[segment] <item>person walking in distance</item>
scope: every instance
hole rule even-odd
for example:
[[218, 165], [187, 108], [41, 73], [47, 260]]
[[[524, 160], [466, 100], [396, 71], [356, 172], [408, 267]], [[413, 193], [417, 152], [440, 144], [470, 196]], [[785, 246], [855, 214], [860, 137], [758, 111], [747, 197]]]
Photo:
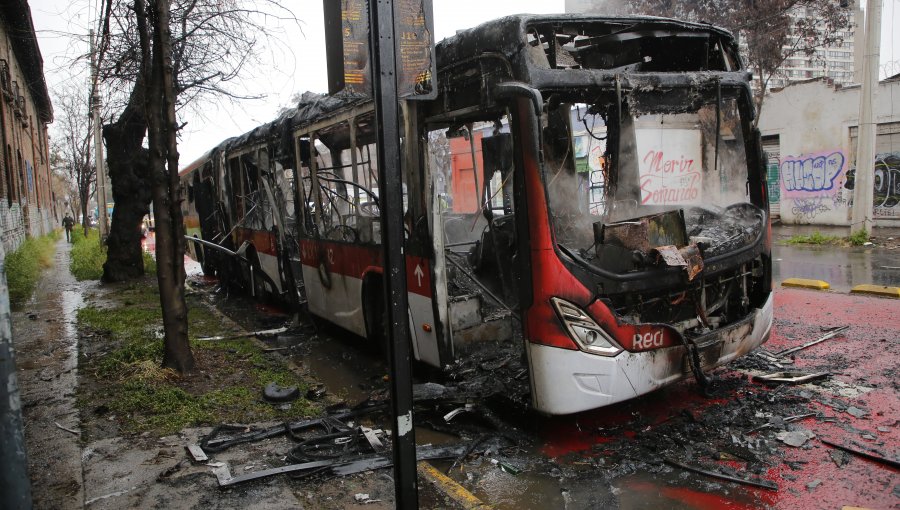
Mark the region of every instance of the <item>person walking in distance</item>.
[[71, 242], [71, 237], [74, 224], [73, 218], [67, 212], [62, 222], [65, 229], [66, 237], [67, 242]]

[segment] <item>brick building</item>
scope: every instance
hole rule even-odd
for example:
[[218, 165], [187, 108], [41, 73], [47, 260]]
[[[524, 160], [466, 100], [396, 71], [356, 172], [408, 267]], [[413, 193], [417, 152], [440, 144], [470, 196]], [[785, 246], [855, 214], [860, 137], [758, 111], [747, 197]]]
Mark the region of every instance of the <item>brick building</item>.
[[53, 120], [53, 111], [43, 72], [43, 62], [37, 41], [27, 0], [0, 0], [0, 151], [0, 241], [7, 253], [16, 249], [27, 236], [39, 236], [50, 232], [58, 223], [56, 200], [51, 188], [51, 174], [49, 158], [47, 125]]

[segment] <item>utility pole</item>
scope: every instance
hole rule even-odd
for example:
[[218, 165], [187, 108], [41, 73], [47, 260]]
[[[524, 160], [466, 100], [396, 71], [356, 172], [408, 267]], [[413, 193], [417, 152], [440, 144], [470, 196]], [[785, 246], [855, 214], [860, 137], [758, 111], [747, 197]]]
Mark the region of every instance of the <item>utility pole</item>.
[[101, 105], [99, 93], [99, 63], [97, 59], [94, 30], [90, 30], [90, 47], [92, 80], [91, 95], [91, 107], [95, 157], [97, 196], [99, 220], [99, 235], [101, 244], [105, 242], [108, 232], [106, 181], [106, 173], [101, 134], [101, 122], [100, 109]]
[[850, 233], [864, 228], [870, 234], [874, 225], [873, 217], [874, 201], [873, 181], [875, 160], [876, 126], [873, 109], [878, 83], [881, 13], [882, 9], [881, 0], [867, 0], [864, 37], [865, 43], [859, 114], [858, 142]]

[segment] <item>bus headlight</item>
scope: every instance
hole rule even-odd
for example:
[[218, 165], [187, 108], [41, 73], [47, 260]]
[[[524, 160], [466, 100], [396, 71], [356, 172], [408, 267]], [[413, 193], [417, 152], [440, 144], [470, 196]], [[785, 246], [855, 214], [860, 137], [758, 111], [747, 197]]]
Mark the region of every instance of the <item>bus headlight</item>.
[[615, 342], [595, 321], [576, 305], [553, 296], [550, 300], [569, 335], [576, 343], [582, 351], [595, 354], [612, 357], [623, 351]]

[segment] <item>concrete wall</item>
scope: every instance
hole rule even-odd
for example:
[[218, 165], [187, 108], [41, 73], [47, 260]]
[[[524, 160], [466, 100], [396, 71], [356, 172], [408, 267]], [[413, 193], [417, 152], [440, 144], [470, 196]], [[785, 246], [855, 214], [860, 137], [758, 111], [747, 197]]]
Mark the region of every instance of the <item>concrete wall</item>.
[[[836, 88], [821, 79], [789, 86], [768, 96], [763, 105], [759, 126], [763, 136], [777, 136], [779, 143], [778, 175], [780, 191], [780, 212], [783, 223], [798, 224], [849, 225], [853, 180], [855, 172], [856, 144], [855, 131], [858, 123], [859, 87]], [[900, 226], [900, 168], [892, 168], [893, 162], [900, 159], [900, 81], [881, 82], [877, 95], [875, 109], [879, 130], [875, 174], [876, 205], [873, 212], [879, 226]], [[898, 134], [892, 135], [892, 130], [898, 130]]]

